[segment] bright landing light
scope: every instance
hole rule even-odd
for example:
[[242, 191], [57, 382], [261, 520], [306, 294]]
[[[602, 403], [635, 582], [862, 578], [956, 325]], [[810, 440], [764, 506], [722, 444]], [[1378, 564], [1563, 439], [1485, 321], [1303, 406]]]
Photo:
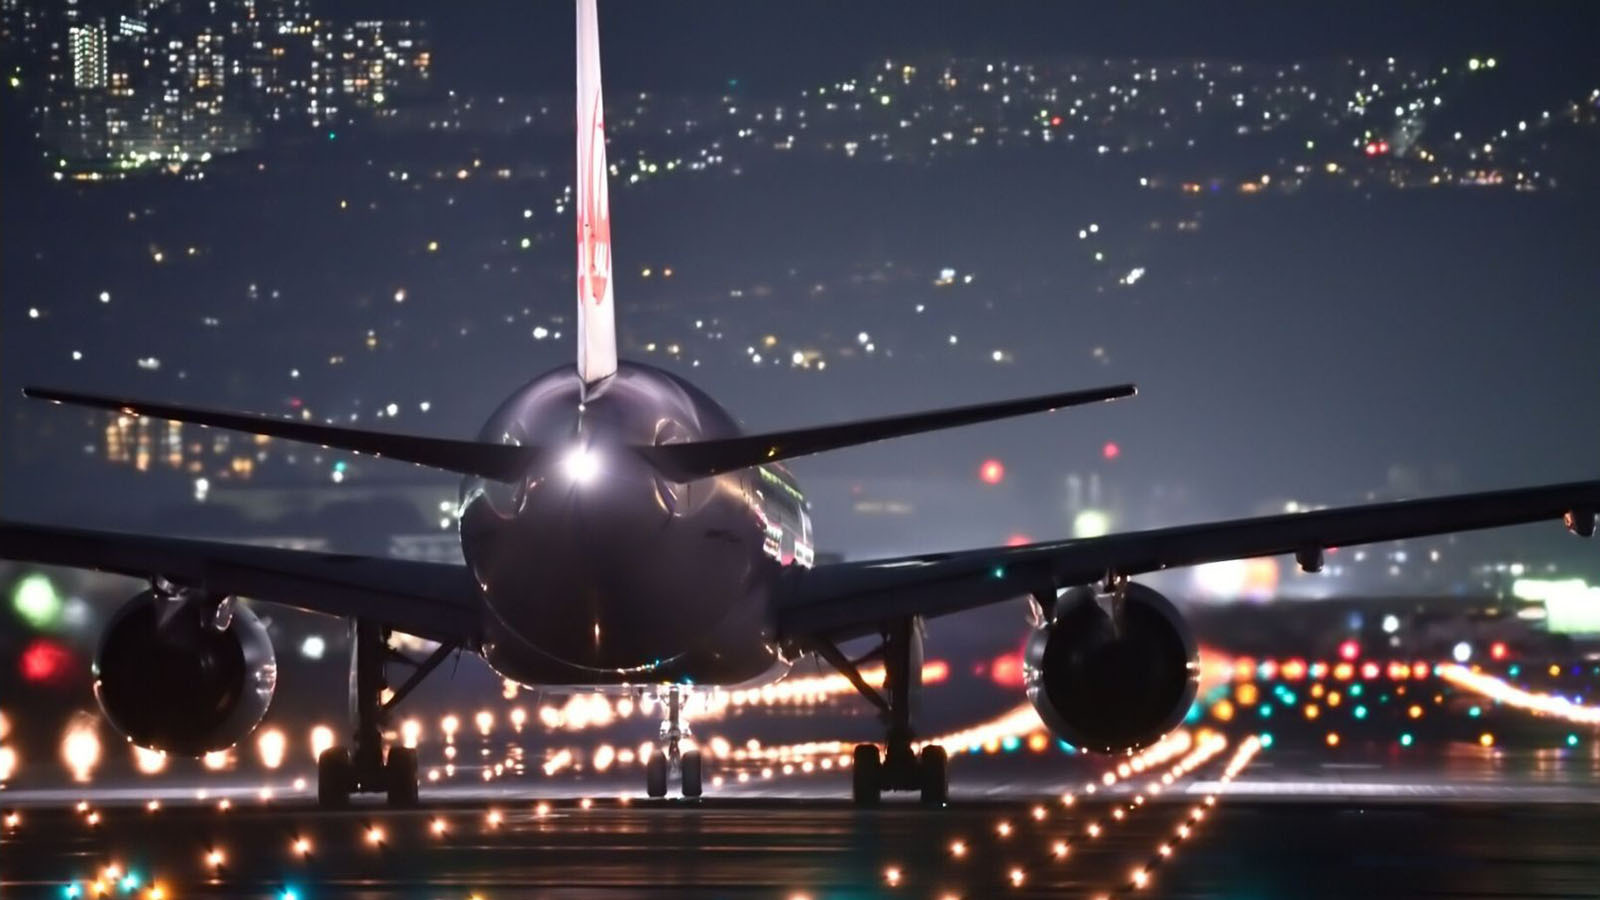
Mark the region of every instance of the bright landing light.
[[599, 456], [587, 447], [579, 446], [570, 451], [563, 461], [563, 467], [568, 477], [573, 481], [581, 484], [591, 482], [599, 470]]

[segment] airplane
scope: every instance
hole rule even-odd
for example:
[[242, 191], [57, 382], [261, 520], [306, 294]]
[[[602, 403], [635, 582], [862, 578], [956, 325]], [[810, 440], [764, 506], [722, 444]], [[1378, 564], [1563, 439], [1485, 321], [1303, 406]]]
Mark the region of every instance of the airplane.
[[[652, 693], [663, 709], [659, 746], [645, 767], [646, 794], [663, 798], [673, 773], [685, 798], [702, 795], [704, 763], [686, 740], [683, 703], [695, 688], [770, 683], [808, 655], [829, 662], [881, 713], [885, 740], [853, 748], [852, 798], [871, 806], [887, 791], [914, 791], [930, 806], [949, 800], [948, 756], [941, 746], [919, 743], [912, 711], [919, 689], [926, 619], [1026, 597], [1025, 694], [1056, 737], [1085, 750], [1123, 754], [1154, 742], [1181, 721], [1197, 694], [1198, 658], [1193, 634], [1171, 601], [1134, 578], [1161, 570], [1227, 559], [1292, 554], [1302, 570], [1319, 571], [1329, 548], [1561, 518], [1572, 533], [1594, 535], [1600, 480], [1205, 523], [1099, 537], [818, 565], [806, 502], [784, 460], [873, 441], [1129, 397], [1129, 384], [784, 431], [748, 434], [709, 396], [675, 373], [617, 358], [596, 0], [577, 0], [577, 362], [538, 375], [500, 404], [475, 440], [451, 440], [37, 387], [24, 388], [26, 397], [320, 445], [460, 473], [459, 537], [465, 565], [436, 564], [0, 521], [0, 558], [121, 573], [148, 581], [107, 623], [94, 660], [94, 692], [106, 718], [135, 744], [190, 756], [228, 747], [250, 734], [268, 710], [276, 680], [275, 654], [265, 627], [241, 597], [341, 617], [351, 635], [350, 743], [326, 749], [317, 760], [319, 803], [342, 808], [355, 793], [382, 793], [393, 806], [418, 802], [416, 749], [384, 746], [392, 711], [452, 652], [473, 652], [507, 680], [539, 688]], [[409, 658], [390, 645], [396, 631], [438, 643], [426, 659]], [[875, 649], [850, 659], [839, 645], [871, 636]], [[860, 671], [870, 661], [885, 669], [882, 691], [867, 683]]]

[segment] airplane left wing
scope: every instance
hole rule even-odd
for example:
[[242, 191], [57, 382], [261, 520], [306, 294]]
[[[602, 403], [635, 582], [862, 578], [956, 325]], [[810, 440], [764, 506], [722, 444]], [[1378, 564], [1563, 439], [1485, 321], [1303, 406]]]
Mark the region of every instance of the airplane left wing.
[[291, 550], [242, 544], [168, 538], [0, 521], [0, 559], [91, 569], [144, 578], [159, 577], [216, 594], [236, 595], [335, 616], [369, 618], [400, 631], [435, 641], [470, 646], [478, 640], [479, 608], [477, 584], [465, 566]]
[[1056, 589], [1099, 582], [1109, 574], [1128, 576], [1221, 560], [1298, 553], [1313, 558], [1330, 548], [1565, 518], [1569, 529], [1586, 536], [1593, 534], [1596, 510], [1600, 510], [1600, 480], [1526, 488], [1440, 497], [1182, 526], [1099, 537], [839, 564], [794, 572], [779, 603], [779, 631], [782, 638], [826, 637], [837, 641], [877, 631], [881, 625], [906, 616], [936, 616]]

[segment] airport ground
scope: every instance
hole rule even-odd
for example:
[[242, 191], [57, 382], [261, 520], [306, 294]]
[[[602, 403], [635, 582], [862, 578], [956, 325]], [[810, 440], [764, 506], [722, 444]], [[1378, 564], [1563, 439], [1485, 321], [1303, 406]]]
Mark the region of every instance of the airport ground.
[[0, 893], [9, 898], [123, 896], [304, 898], [477, 897], [1080, 897], [1147, 896], [1207, 898], [1376, 897], [1600, 897], [1600, 781], [1590, 754], [1423, 745], [1402, 760], [1378, 744], [1350, 747], [1336, 755], [1286, 741], [1251, 755], [1249, 738], [1234, 737], [1225, 748], [1197, 740], [1126, 778], [1102, 761], [1021, 754], [961, 754], [952, 769], [957, 784], [949, 807], [930, 811], [909, 798], [889, 798], [878, 808], [859, 810], [845, 800], [849, 779], [839, 771], [727, 784], [703, 801], [649, 801], [623, 773], [444, 785], [426, 793], [422, 809], [391, 811], [375, 798], [345, 811], [318, 811], [308, 793], [287, 783], [267, 802], [257, 785], [229, 777], [124, 790], [13, 790], [4, 795], [8, 818], [0, 860]]

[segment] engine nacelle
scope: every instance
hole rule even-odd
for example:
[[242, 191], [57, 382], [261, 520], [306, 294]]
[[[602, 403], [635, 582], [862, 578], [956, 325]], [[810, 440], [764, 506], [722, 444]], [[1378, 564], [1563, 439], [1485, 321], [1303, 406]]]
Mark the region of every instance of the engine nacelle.
[[276, 681], [275, 653], [265, 627], [251, 611], [230, 600], [225, 615], [217, 616], [214, 603], [172, 598], [148, 590], [134, 597], [118, 611], [104, 631], [94, 665], [94, 691], [100, 706], [111, 724], [137, 745], [192, 757], [232, 746], [249, 734], [262, 719], [272, 699]]
[[1058, 737], [1079, 748], [1101, 752], [1123, 752], [1147, 746], [1175, 727], [1189, 711], [1197, 692], [1199, 669], [1197, 645], [1189, 628], [1171, 602], [1150, 587], [1128, 583], [1122, 605], [1121, 629], [1116, 629], [1091, 588], [1081, 586], [1060, 595], [1052, 615], [1029, 637], [1024, 656], [1024, 677], [1028, 697], [1042, 719]]

